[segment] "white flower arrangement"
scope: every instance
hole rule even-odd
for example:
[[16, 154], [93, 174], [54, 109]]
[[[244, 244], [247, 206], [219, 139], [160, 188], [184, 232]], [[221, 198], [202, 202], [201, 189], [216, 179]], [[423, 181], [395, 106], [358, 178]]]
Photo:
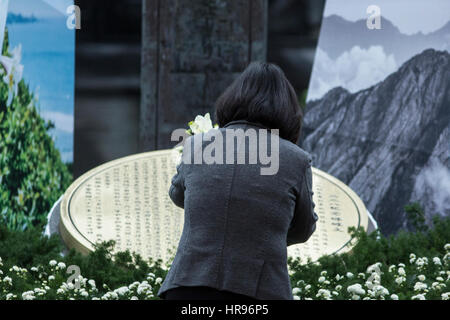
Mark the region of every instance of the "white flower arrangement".
[[[450, 276], [449, 263], [445, 264], [443, 257], [423, 257], [414, 255], [414, 261], [407, 265], [400, 263], [394, 265], [384, 265], [381, 261], [368, 266], [365, 273], [359, 273], [357, 278], [350, 271], [333, 274], [329, 271], [323, 270], [313, 284], [297, 278], [291, 292], [295, 300], [310, 300], [314, 299], [329, 300], [339, 299], [358, 300], [426, 300], [435, 299], [450, 300]], [[97, 284], [93, 279], [89, 279], [80, 275], [77, 279], [78, 287], [71, 283], [67, 283], [66, 265], [62, 262], [52, 260], [45, 264], [31, 267], [26, 269], [16, 265], [7, 268], [3, 266], [3, 261], [0, 257], [0, 299], [11, 300], [24, 299], [22, 300], [53, 299], [76, 300], [80, 299], [87, 300], [138, 300], [155, 299], [162, 282], [163, 278], [151, 272], [145, 275], [145, 281], [136, 281], [128, 285], [123, 284], [114, 289], [110, 289], [104, 284]], [[15, 286], [21, 286], [21, 282], [31, 276], [37, 279], [33, 284], [32, 289], [17, 292]], [[100, 292], [96, 287], [105, 288]], [[298, 276], [293, 269], [293, 277]], [[438, 258], [441, 264], [436, 262]]]

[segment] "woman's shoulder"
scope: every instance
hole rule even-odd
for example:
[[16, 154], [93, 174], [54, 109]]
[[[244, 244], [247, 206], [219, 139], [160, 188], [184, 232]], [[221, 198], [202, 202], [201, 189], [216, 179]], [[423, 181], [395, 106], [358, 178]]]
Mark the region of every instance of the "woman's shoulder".
[[309, 153], [298, 145], [293, 143], [290, 141], [280, 138], [280, 156], [284, 157], [288, 157], [293, 159], [304, 164], [311, 165], [312, 159], [312, 157], [310, 153]]

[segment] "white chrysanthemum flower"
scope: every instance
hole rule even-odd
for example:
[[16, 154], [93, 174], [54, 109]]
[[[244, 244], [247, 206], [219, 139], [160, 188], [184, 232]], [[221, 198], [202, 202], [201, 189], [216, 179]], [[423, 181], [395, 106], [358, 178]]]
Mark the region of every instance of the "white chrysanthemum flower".
[[418, 276], [418, 279], [422, 282], [426, 280], [426, 279], [425, 275], [422, 274]]
[[91, 279], [88, 281], [88, 283], [92, 288], [96, 288], [96, 285], [95, 280]]
[[450, 292], [444, 292], [446, 293], [442, 293], [441, 296], [442, 300], [450, 300]]
[[405, 269], [402, 267], [400, 267], [397, 272], [399, 272], [397, 273], [401, 276], [405, 276], [406, 274]]
[[411, 297], [412, 300], [426, 300], [425, 295], [423, 294], [418, 294], [416, 295]]
[[128, 287], [125, 286], [121, 287], [113, 291], [116, 293], [120, 296], [127, 294], [129, 291]]
[[401, 263], [400, 264], [399, 262], [398, 267], [400, 267], [404, 268], [405, 266], [405, 264]]
[[389, 290], [386, 288], [380, 285], [377, 285], [373, 287], [373, 289], [375, 296], [379, 297], [383, 297], [384, 296], [389, 295]]
[[450, 243], [446, 243], [448, 244], [445, 244], [444, 248], [446, 251], [450, 251]]
[[46, 290], [45, 290], [41, 288], [35, 288], [34, 291], [37, 295], [42, 296], [46, 293]]
[[10, 293], [9, 292], [6, 296], [6, 300], [13, 300], [11, 299], [16, 298], [16, 296], [14, 294]]
[[319, 289], [318, 293], [316, 295], [317, 298], [322, 298], [327, 299], [327, 300], [331, 298], [331, 292], [329, 290], [323, 289]]
[[49, 282], [50, 281], [51, 281], [55, 280], [55, 276], [51, 275], [48, 277]]
[[433, 263], [436, 265], [442, 265], [441, 261], [439, 257], [434, 257], [433, 259]]
[[360, 296], [356, 294], [352, 295], [352, 300], [360, 300]]
[[352, 278], [354, 277], [353, 273], [349, 272], [346, 273], [347, 278], [351, 279]]
[[326, 276], [327, 275], [327, 271], [323, 270], [324, 271], [321, 271], [320, 275], [322, 276]]
[[319, 283], [323, 283], [326, 279], [324, 276], [320, 276], [322, 277], [319, 277], [318, 281]]
[[118, 297], [117, 293], [114, 292], [110, 292], [110, 295], [109, 295], [112, 299], [117, 300], [118, 298]]
[[414, 286], [414, 291], [422, 291], [426, 289], [427, 289], [427, 284], [420, 282], [416, 282]]
[[132, 295], [131, 300], [139, 300], [138, 297], [134, 296], [133, 297]]
[[140, 283], [136, 291], [139, 294], [148, 293], [152, 288], [151, 284], [150, 286], [147, 281], [142, 281], [144, 282]]
[[335, 277], [336, 281], [338, 281], [342, 279], [344, 277], [340, 275], [338, 273]]
[[311, 289], [311, 285], [309, 284], [308, 283], [305, 287], [305, 290], [308, 291]]
[[137, 281], [134, 282], [127, 287], [131, 290], [133, 290], [133, 289], [138, 287], [140, 283]]
[[335, 290], [339, 291], [343, 288], [342, 287], [341, 285], [337, 285], [335, 288]]
[[12, 285], [12, 278], [11, 278], [7, 276], [3, 279], [3, 282], [8, 283], [6, 284]]
[[301, 293], [301, 289], [297, 287], [296, 287], [292, 289], [292, 294], [295, 295], [299, 293]]
[[417, 258], [416, 262], [415, 260], [415, 264], [418, 268], [416, 269], [420, 270], [425, 267], [428, 263], [428, 259], [425, 257], [421, 257], [423, 258]]
[[445, 286], [445, 284], [438, 282], [433, 282], [431, 286], [432, 288], [432, 289], [436, 290], [440, 290], [444, 288]]
[[31, 267], [30, 270], [34, 272], [37, 272], [38, 270], [38, 268], [36, 267]]
[[51, 265], [52, 267], [57, 265], [57, 261], [55, 260], [50, 260], [49, 263], [50, 267]]
[[350, 293], [356, 294], [359, 295], [363, 295], [365, 294], [365, 290], [362, 288], [361, 284], [357, 283], [347, 287], [347, 291]]
[[22, 299], [25, 300], [33, 300], [35, 299], [34, 292], [35, 291], [27, 291], [23, 293], [22, 294]]
[[398, 295], [394, 294], [393, 294], [389, 297], [393, 300], [399, 300], [399, 299]]
[[440, 282], [443, 282], [444, 281], [443, 277], [438, 276], [437, 278], [436, 276], [436, 280]]
[[61, 262], [58, 263], [58, 268], [62, 270], [66, 268], [66, 267], [65, 263]]
[[62, 288], [58, 288], [56, 292], [58, 295], [63, 295], [65, 292], [66, 291]]

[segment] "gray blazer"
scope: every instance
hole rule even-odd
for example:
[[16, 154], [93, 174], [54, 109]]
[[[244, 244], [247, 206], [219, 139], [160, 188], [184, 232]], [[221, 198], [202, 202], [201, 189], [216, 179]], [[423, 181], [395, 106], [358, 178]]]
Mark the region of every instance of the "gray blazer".
[[[180, 286], [207, 286], [250, 296], [259, 299], [293, 299], [287, 267], [287, 246], [307, 241], [315, 229], [317, 219], [312, 198], [312, 185], [311, 156], [298, 146], [279, 137], [279, 171], [273, 175], [260, 175], [260, 169], [263, 164], [259, 161], [255, 164], [211, 164], [187, 164], [185, 160], [178, 166], [169, 191], [170, 198], [176, 205], [185, 209], [184, 227], [175, 257], [166, 277], [157, 295], [164, 298], [164, 291]], [[204, 149], [208, 142], [204, 142], [200, 133], [186, 140], [182, 158], [192, 160], [200, 145]], [[222, 133], [228, 129], [256, 129], [261, 140], [259, 129], [268, 130], [261, 125], [242, 120], [229, 123], [218, 130]], [[244, 152], [248, 159], [248, 146], [241, 144], [234, 149], [235, 154]], [[197, 138], [203, 141], [196, 147], [194, 142]]]

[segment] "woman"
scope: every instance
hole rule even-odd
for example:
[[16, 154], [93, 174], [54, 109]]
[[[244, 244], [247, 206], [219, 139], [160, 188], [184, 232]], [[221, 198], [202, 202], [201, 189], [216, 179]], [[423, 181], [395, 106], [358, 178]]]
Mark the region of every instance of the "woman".
[[[194, 135], [186, 141], [181, 164], [177, 166], [177, 172], [168, 193], [175, 204], [185, 209], [185, 224], [174, 261], [158, 293], [161, 298], [172, 299], [293, 299], [287, 267], [287, 246], [307, 241], [314, 231], [317, 218], [312, 199], [311, 157], [296, 144], [301, 130], [302, 113], [294, 90], [280, 68], [272, 64], [255, 62], [251, 64], [226, 90], [216, 102], [216, 119], [220, 127], [205, 134]], [[261, 150], [270, 150], [271, 161], [277, 162], [272, 173], [263, 174], [263, 168], [268, 164]], [[216, 161], [206, 161], [207, 150], [213, 142], [217, 143], [210, 154]], [[200, 163], [196, 159], [205, 160]], [[260, 157], [257, 161], [255, 155]]]

